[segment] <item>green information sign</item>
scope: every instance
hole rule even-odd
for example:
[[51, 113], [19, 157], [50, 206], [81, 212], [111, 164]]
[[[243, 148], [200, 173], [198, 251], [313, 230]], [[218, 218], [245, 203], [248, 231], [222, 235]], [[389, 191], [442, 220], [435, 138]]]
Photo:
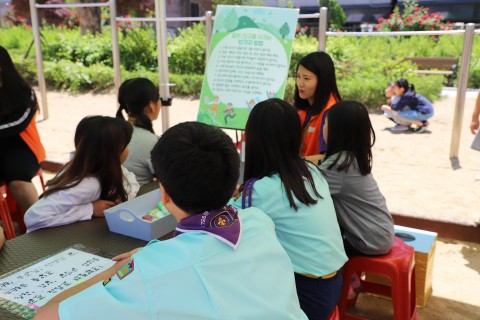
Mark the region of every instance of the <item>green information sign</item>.
[[265, 7], [231, 6], [221, 6], [217, 6], [210, 47], [210, 53], [204, 77], [197, 120], [204, 123], [231, 129], [244, 129], [250, 112], [256, 103], [274, 97], [283, 98], [286, 85], [292, 47], [298, 16], [298, 9], [292, 9]]

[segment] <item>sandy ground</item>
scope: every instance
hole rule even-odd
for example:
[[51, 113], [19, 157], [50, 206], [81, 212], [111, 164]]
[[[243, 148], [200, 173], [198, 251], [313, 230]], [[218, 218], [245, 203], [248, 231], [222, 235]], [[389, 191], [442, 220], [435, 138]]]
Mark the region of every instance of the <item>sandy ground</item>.
[[[480, 187], [480, 181], [475, 181], [475, 176], [480, 173], [480, 153], [469, 149], [473, 136], [469, 131], [469, 122], [475, 101], [476, 93], [471, 91], [467, 96], [464, 114], [459, 153], [460, 168], [454, 170], [449, 157], [455, 104], [454, 93], [435, 103], [436, 114], [433, 118], [428, 132], [421, 134], [406, 133], [394, 134], [387, 130], [393, 124], [379, 113], [371, 113], [371, 119], [377, 135], [377, 141], [374, 148], [374, 175], [387, 201], [390, 210], [400, 214], [444, 220], [476, 226], [480, 221], [480, 198], [475, 190]], [[419, 310], [420, 319], [480, 319], [480, 244], [461, 242], [445, 239], [439, 239], [436, 250], [433, 279], [433, 295], [429, 300], [426, 308]], [[98, 114], [114, 116], [116, 109], [115, 96], [111, 94], [88, 94], [75, 96], [58, 92], [48, 92], [49, 119], [39, 122], [38, 127], [49, 159], [68, 161], [69, 152], [73, 150], [73, 137], [76, 125], [84, 116]], [[169, 110], [170, 125], [185, 121], [195, 121], [199, 99], [175, 98]], [[360, 306], [365, 305], [369, 319], [391, 319], [390, 303], [382, 299], [370, 297], [363, 297], [359, 300]], [[155, 132], [162, 133], [160, 118], [154, 124]], [[228, 131], [234, 140], [235, 135], [234, 131]], [[48, 180], [52, 175], [45, 172], [45, 176]], [[368, 312], [368, 308], [374, 308], [374, 313]]]
[[[446, 97], [435, 103], [435, 115], [427, 132], [422, 134], [405, 133], [393, 134], [388, 129], [393, 124], [380, 113], [372, 113], [371, 118], [377, 137], [374, 149], [374, 160], [373, 173], [386, 199], [390, 211], [401, 214], [456, 222], [474, 226], [480, 222], [480, 198], [474, 190], [480, 187], [480, 181], [475, 181], [475, 176], [480, 173], [480, 153], [469, 148], [474, 135], [469, 132], [469, 123], [476, 97], [475, 93], [468, 93], [465, 106], [459, 152], [460, 169], [453, 170], [450, 158], [450, 150], [455, 102], [455, 97]], [[48, 158], [66, 160], [73, 149], [73, 136], [76, 125], [84, 116], [98, 114], [114, 116], [116, 109], [115, 96], [111, 94], [90, 94], [74, 96], [57, 92], [48, 92], [49, 119], [39, 122], [38, 127], [46, 149]], [[168, 112], [171, 125], [184, 121], [195, 121], [198, 108], [198, 99], [175, 98]], [[161, 119], [154, 122], [155, 132], [162, 133]], [[229, 131], [233, 138], [234, 131]]]
[[374, 148], [374, 160], [373, 171], [380, 187], [387, 200], [388, 207], [393, 212], [406, 215], [449, 221], [470, 225], [477, 225], [480, 221], [480, 198], [475, 191], [480, 185], [480, 181], [475, 181], [475, 176], [480, 173], [480, 153], [469, 148], [474, 136], [470, 132], [469, 127], [476, 96], [474, 93], [468, 95], [466, 100], [458, 156], [460, 168], [453, 169], [450, 155], [453, 121], [455, 110], [455, 98], [445, 98], [435, 103], [435, 115], [431, 122], [428, 132], [421, 134], [408, 133], [392, 134], [388, 129], [393, 123], [380, 114], [372, 114], [371, 119], [377, 135], [377, 142]]

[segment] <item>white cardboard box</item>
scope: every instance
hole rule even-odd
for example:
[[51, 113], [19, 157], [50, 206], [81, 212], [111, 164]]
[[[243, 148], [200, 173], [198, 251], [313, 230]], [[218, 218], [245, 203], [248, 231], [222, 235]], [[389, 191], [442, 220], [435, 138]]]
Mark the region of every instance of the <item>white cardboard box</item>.
[[159, 238], [173, 231], [176, 226], [176, 219], [170, 214], [152, 222], [143, 220], [142, 216], [149, 213], [153, 209], [157, 208], [158, 203], [161, 199], [161, 193], [160, 189], [156, 189], [145, 194], [105, 210], [104, 212], [110, 231], [147, 241]]

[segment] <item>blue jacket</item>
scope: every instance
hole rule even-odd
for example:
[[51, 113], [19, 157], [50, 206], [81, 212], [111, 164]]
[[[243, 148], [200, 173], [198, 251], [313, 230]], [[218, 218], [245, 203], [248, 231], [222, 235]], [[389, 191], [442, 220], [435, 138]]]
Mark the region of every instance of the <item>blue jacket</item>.
[[427, 99], [421, 95], [413, 92], [409, 90], [409, 91], [405, 92], [403, 96], [401, 96], [400, 100], [392, 105], [392, 109], [396, 111], [400, 111], [408, 107], [411, 110], [416, 110], [424, 114], [429, 114], [434, 111], [432, 103]]

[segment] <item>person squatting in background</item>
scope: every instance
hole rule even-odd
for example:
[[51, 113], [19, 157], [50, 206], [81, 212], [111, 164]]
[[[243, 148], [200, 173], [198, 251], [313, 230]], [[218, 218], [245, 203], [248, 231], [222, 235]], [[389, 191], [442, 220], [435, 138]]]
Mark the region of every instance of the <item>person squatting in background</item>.
[[[434, 115], [434, 109], [431, 102], [420, 94], [416, 92], [413, 84], [409, 84], [407, 80], [402, 77], [394, 82], [394, 86], [393, 88], [395, 96], [399, 97], [398, 101], [397, 101], [390, 106], [385, 104], [381, 108], [389, 119], [393, 120], [396, 124], [393, 128], [389, 129], [393, 132], [399, 132], [411, 130], [418, 133], [425, 132], [429, 125], [428, 120]], [[412, 125], [416, 126], [411, 128]]]

